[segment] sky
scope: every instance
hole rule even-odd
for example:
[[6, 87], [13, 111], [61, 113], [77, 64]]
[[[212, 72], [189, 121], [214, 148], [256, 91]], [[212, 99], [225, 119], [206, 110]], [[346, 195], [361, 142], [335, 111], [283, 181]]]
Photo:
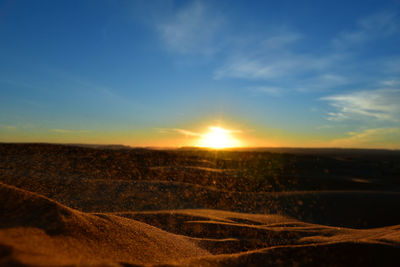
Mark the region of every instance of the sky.
[[120, 1], [102, 0], [94, 1], [60, 0], [56, 1], [0, 0], [0, 142], [33, 142], [115, 144], [167, 147], [195, 146], [211, 127], [222, 127], [243, 146], [260, 147], [339, 147], [400, 149], [400, 0], [326, 1], [199, 1]]

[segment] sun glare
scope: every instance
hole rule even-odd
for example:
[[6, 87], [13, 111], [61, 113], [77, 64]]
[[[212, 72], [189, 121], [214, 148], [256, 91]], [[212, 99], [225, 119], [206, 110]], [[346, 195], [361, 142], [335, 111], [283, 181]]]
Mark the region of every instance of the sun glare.
[[232, 134], [233, 130], [229, 130], [219, 127], [210, 127], [208, 132], [202, 135], [198, 143], [199, 148], [200, 147], [206, 147], [210, 148], [219, 149], [237, 147], [241, 146], [241, 142], [233, 137]]

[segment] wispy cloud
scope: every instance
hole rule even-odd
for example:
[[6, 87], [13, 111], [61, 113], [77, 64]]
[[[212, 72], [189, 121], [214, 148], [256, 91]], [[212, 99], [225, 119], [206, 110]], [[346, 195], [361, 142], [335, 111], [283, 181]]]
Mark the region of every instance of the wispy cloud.
[[49, 131], [59, 133], [69, 133], [73, 132], [73, 131], [66, 129], [52, 129]]
[[[349, 83], [349, 79], [345, 75], [338, 73], [337, 66], [342, 64], [347, 57], [342, 53], [335, 53], [331, 51], [328, 53], [316, 53], [312, 51], [298, 51], [296, 47], [306, 38], [303, 35], [285, 28], [271, 33], [262, 39], [250, 42], [239, 50], [230, 53], [223, 64], [214, 71], [214, 79], [238, 79], [247, 80], [251, 82], [262, 82], [267, 83], [266, 87], [279, 89], [279, 94], [290, 91], [296, 91], [305, 92], [326, 90], [338, 87]], [[270, 94], [270, 89], [264, 92]]]
[[380, 83], [383, 85], [389, 87], [400, 87], [400, 80], [396, 79], [388, 79], [390, 80], [385, 80]]
[[334, 126], [332, 125], [320, 125], [314, 128], [317, 130], [330, 129], [334, 128]]
[[284, 91], [316, 92], [336, 89], [360, 83], [367, 77], [369, 81], [379, 79], [384, 79], [400, 72], [400, 60], [392, 58], [383, 59], [375, 56], [366, 64], [357, 59], [361, 44], [365, 46], [368, 41], [374, 40], [378, 41], [386, 37], [390, 37], [400, 31], [400, 25], [397, 14], [393, 12], [388, 11], [373, 14], [358, 21], [353, 31], [342, 32], [328, 41], [317, 51], [305, 48], [297, 49], [309, 41], [302, 33], [284, 28], [276, 27], [275, 31], [260, 33], [261, 38], [257, 40], [252, 40], [238, 49], [229, 51], [224, 63], [214, 71], [214, 79], [227, 79], [231, 78], [252, 81], [265, 81], [270, 84], [279, 84], [279, 88]]
[[371, 129], [367, 129], [362, 131], [356, 132], [348, 132], [347, 137], [335, 139], [331, 141], [331, 146], [340, 147], [359, 147], [382, 148], [400, 148], [400, 128], [375, 128]]
[[322, 98], [322, 100], [327, 101], [338, 111], [334, 112], [329, 112], [329, 120], [340, 120], [350, 118], [360, 117], [374, 118], [382, 120], [400, 121], [400, 89], [383, 89], [367, 91], [361, 91], [345, 94], [334, 95]]
[[[386, 58], [379, 64], [383, 66], [383, 70], [386, 74], [391, 75], [398, 77], [400, 73], [400, 56], [394, 57], [393, 56], [389, 58]], [[399, 27], [400, 29], [400, 26]]]
[[253, 87], [247, 88], [251, 91], [263, 93], [265, 93], [269, 95], [277, 97], [282, 95], [282, 92], [285, 90], [279, 87], [271, 86], [255, 86], [257, 87]]
[[[288, 48], [296, 42], [301, 39], [301, 35], [297, 33], [286, 30], [281, 30], [275, 33], [271, 33], [269, 36], [256, 40], [252, 40], [247, 45], [242, 45], [241, 49], [234, 51], [227, 59], [224, 65], [217, 69], [214, 73], [215, 79], [228, 78], [240, 78], [252, 80], [265, 80], [279, 78], [289, 73], [298, 73], [299, 70], [305, 71], [316, 68], [321, 68], [327, 64], [327, 60], [323, 58], [317, 58], [310, 55], [293, 53]], [[306, 62], [309, 64], [304, 64]]]
[[341, 112], [329, 112], [328, 115], [330, 117], [326, 118], [331, 121], [341, 121], [345, 119], [350, 118], [348, 116]]
[[2, 128], [6, 130], [15, 130], [18, 128], [16, 126], [12, 125], [4, 125], [0, 124], [0, 128]]
[[350, 82], [349, 78], [342, 75], [326, 72], [321, 74], [317, 74], [309, 78], [304, 79], [298, 82], [296, 89], [301, 92], [314, 92], [318, 91], [327, 90], [349, 84]]
[[[377, 83], [381, 80], [393, 80], [400, 71], [400, 60], [393, 58], [387, 59], [371, 54], [367, 55], [368, 65], [357, 59], [361, 45], [365, 46], [370, 41], [378, 41], [396, 34], [400, 31], [400, 23], [397, 13], [388, 10], [375, 13], [357, 20], [352, 29], [340, 32], [328, 39], [316, 49], [315, 45], [305, 45], [312, 40], [306, 35], [292, 27], [279, 25], [270, 25], [261, 31], [245, 32], [231, 27], [235, 24], [227, 14], [217, 13], [217, 9], [209, 3], [198, 0], [190, 3], [166, 18], [157, 22], [157, 29], [164, 43], [171, 51], [183, 55], [195, 54], [200, 55], [211, 55], [215, 56], [213, 75], [215, 80], [232, 79], [244, 80], [257, 85], [245, 87], [250, 90], [254, 90], [277, 96], [289, 91], [308, 92], [317, 92], [341, 89], [358, 84], [363, 84], [367, 80], [371, 83]], [[334, 112], [338, 115], [330, 118], [346, 117], [345, 112]], [[395, 86], [387, 84], [385, 87]]]
[[249, 57], [245, 56], [236, 58], [231, 60], [215, 72], [215, 77], [217, 79], [226, 77], [235, 78], [242, 78], [252, 80], [269, 80], [279, 78], [286, 76], [293, 78], [295, 76], [308, 71], [319, 70], [330, 65], [333, 58], [319, 58], [308, 55], [304, 55], [290, 54], [277, 56], [269, 55], [267, 50], [263, 55], [260, 51], [260, 56]]
[[281, 30], [277, 33], [273, 34], [269, 37], [264, 39], [260, 42], [260, 47], [264, 49], [273, 50], [280, 50], [295, 43], [303, 38], [303, 35], [297, 32], [290, 31], [283, 29], [279, 29]]
[[178, 133], [182, 134], [186, 136], [202, 136], [200, 135], [202, 134], [198, 133], [188, 130], [175, 128], [176, 129], [171, 129], [174, 131]]
[[218, 45], [218, 35], [224, 24], [224, 20], [221, 15], [215, 14], [202, 2], [198, 1], [194, 1], [183, 8], [163, 23], [158, 25], [158, 29], [161, 34], [162, 38], [170, 49], [176, 52], [184, 54], [189, 54], [193, 53], [198, 54], [213, 54], [220, 48]]
[[51, 132], [60, 133], [86, 133], [90, 131], [84, 130], [79, 130], [75, 131], [77, 130], [61, 129], [50, 129]]
[[[197, 137], [201, 137], [206, 135], [208, 133], [202, 133], [189, 130], [185, 129], [177, 128], [156, 128], [156, 129], [159, 133], [166, 134], [176, 133], [187, 136]], [[210, 126], [209, 129], [211, 130], [217, 128], [224, 132], [231, 133], [242, 133], [242, 130], [236, 129], [225, 129], [221, 128], [218, 126]]]
[[384, 12], [380, 12], [361, 19], [358, 21], [357, 26], [353, 31], [348, 31], [340, 33], [337, 37], [333, 39], [333, 43], [335, 47], [343, 49], [344, 48], [349, 48], [353, 46], [373, 40], [386, 37], [394, 34], [399, 31], [399, 24], [396, 13], [391, 11], [386, 11]]
[[201, 136], [201, 134], [199, 133], [194, 132], [189, 130], [177, 128], [156, 128], [157, 131], [162, 134], [167, 134], [176, 133], [181, 134], [187, 136]]

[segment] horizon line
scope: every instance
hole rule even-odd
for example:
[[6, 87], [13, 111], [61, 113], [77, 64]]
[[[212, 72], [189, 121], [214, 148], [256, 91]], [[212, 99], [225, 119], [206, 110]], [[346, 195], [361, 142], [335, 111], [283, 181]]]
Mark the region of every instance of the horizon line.
[[373, 148], [351, 147], [298, 147], [294, 146], [290, 147], [282, 146], [271, 147], [259, 146], [237, 147], [221, 148], [217, 148], [194, 146], [140, 146], [121, 144], [115, 143], [117, 144], [109, 143], [105, 144], [87, 143], [73, 143], [51, 142], [4, 142], [0, 141], [0, 144], [15, 144], [38, 145], [42, 144], [45, 145], [53, 145], [76, 146], [99, 147], [118, 147], [128, 149], [138, 149], [161, 150], [178, 150], [183, 149], [221, 151], [255, 150], [282, 149], [294, 149], [317, 150], [377, 150], [392, 151], [396, 151], [400, 152], [400, 148], [383, 148], [379, 147]]

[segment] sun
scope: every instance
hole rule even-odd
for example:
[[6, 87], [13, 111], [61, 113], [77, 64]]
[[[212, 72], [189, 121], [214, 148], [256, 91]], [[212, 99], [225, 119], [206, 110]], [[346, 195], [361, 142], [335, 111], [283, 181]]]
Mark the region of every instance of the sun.
[[241, 146], [241, 142], [232, 136], [232, 133], [236, 131], [229, 130], [221, 127], [210, 126], [208, 132], [204, 134], [202, 134], [197, 146], [202, 147], [206, 147], [215, 149], [219, 149], [237, 147]]

